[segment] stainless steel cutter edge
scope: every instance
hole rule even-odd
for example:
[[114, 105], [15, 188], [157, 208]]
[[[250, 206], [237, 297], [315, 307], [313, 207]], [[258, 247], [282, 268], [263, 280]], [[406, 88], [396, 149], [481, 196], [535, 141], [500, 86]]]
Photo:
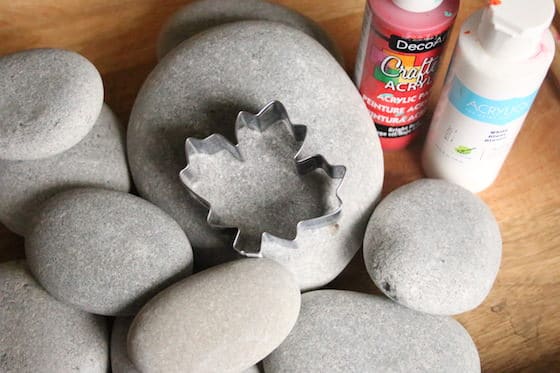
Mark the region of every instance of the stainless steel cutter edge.
[[[283, 122], [287, 122], [294, 138], [300, 147], [293, 158], [299, 175], [304, 175], [320, 168], [332, 179], [341, 179], [336, 189], [335, 194], [337, 201], [337, 206], [326, 214], [313, 218], [300, 221], [296, 224], [296, 237], [292, 239], [282, 238], [264, 231], [261, 236], [261, 248], [264, 241], [268, 244], [272, 243], [289, 248], [298, 248], [296, 243], [300, 230], [313, 230], [328, 226], [337, 222], [341, 213], [343, 202], [339, 194], [347, 168], [341, 165], [331, 165], [320, 153], [303, 159], [298, 159], [302, 151], [303, 145], [307, 132], [307, 126], [292, 123], [283, 104], [278, 101], [272, 101], [266, 105], [256, 114], [240, 110], [235, 123], [235, 134], [244, 127], [263, 132], [272, 125]], [[188, 160], [192, 154], [202, 153], [211, 155], [224, 150], [229, 152], [240, 161], [244, 161], [238, 145], [234, 145], [223, 136], [219, 134], [213, 134], [203, 139], [187, 138], [185, 144], [186, 155]], [[192, 177], [188, 162], [186, 167], [180, 173], [180, 178], [193, 198], [209, 210], [206, 221], [211, 227], [221, 229], [229, 228], [237, 230], [233, 244], [233, 248], [242, 255], [248, 257], [262, 257], [261, 250], [249, 251], [238, 247], [238, 239], [241, 231], [235, 226], [224, 226], [213, 217], [211, 204], [206, 200], [188, 187], [188, 180]]]

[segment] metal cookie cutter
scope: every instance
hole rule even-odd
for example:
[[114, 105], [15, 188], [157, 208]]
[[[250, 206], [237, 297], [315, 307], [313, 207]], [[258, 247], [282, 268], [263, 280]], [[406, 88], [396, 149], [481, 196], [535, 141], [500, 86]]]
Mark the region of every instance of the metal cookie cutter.
[[235, 125], [235, 132], [238, 144], [234, 145], [220, 134], [213, 134], [204, 139], [187, 138], [185, 146], [188, 164], [180, 173], [180, 177], [192, 196], [209, 210], [207, 221], [213, 228], [233, 228], [237, 230], [233, 244], [235, 250], [246, 257], [261, 257], [261, 244], [271, 243], [290, 248], [297, 248], [297, 236], [299, 231], [317, 229], [336, 223], [342, 210], [342, 201], [338, 193], [346, 171], [345, 166], [329, 164], [321, 154], [302, 159], [299, 157], [307, 132], [307, 126], [292, 124], [282, 103], [274, 101], [266, 105], [257, 115], [243, 111], [238, 114]]

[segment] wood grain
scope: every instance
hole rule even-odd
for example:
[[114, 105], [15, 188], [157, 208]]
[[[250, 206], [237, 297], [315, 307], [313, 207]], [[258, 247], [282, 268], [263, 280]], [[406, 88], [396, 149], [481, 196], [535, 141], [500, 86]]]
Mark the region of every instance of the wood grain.
[[[496, 183], [480, 196], [491, 206], [499, 222], [504, 241], [502, 266], [493, 290], [485, 302], [476, 310], [456, 317], [470, 332], [479, 349], [484, 372], [560, 372], [560, 125], [560, 109], [558, 92], [549, 80], [541, 90], [524, 127]], [[188, 1], [170, 0], [91, 0], [87, 1], [63, 0], [0, 0], [0, 55], [23, 49], [39, 47], [62, 47], [82, 53], [94, 63], [102, 73], [106, 91], [106, 100], [125, 124], [136, 94], [146, 76], [155, 65], [155, 43], [158, 32], [167, 17]], [[298, 10], [321, 24], [338, 44], [345, 58], [347, 71], [352, 69], [359, 40], [364, 0], [282, 0], [278, 2]], [[385, 154], [386, 175], [384, 194], [423, 175], [418, 160], [423, 139], [419, 138], [409, 149]], [[375, 288], [366, 272], [360, 252], [345, 271], [329, 286], [375, 293]], [[0, 226], [0, 261], [23, 257], [23, 240]], [[483, 0], [463, 0], [458, 19], [459, 23], [474, 10], [484, 5]], [[443, 74], [442, 70], [436, 87], [438, 91]], [[456, 28], [450, 43], [456, 40]], [[443, 65], [448, 63], [449, 49]], [[432, 108], [437, 98], [434, 94]]]

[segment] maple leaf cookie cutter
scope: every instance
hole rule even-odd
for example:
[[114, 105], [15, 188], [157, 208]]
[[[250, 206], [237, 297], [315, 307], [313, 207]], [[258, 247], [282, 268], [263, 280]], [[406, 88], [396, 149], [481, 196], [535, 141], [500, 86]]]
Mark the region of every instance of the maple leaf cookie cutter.
[[[263, 135], [267, 130], [281, 124], [287, 128], [294, 141], [295, 155], [289, 159], [295, 166], [296, 176], [303, 177], [315, 171], [323, 170], [330, 181], [339, 183], [334, 188], [334, 196], [330, 196], [331, 205], [320, 215], [298, 221], [295, 225], [295, 236], [284, 237], [265, 231], [260, 232], [257, 245], [256, 233], [252, 239], [242, 238], [244, 233], [238, 224], [229, 223], [216, 212], [212, 202], [196, 191], [201, 182], [201, 176], [193, 168], [197, 163], [192, 160], [201, 156], [214, 159], [225, 152], [239, 162], [246, 162], [240, 148], [241, 141], [236, 146], [220, 134], [213, 134], [203, 139], [199, 139], [190, 137], [186, 139], [185, 146], [187, 165], [180, 173], [180, 178], [192, 197], [208, 209], [207, 222], [211, 227], [218, 229], [236, 229], [233, 247], [237, 252], [246, 257], [261, 257], [261, 247], [265, 244], [274, 244], [289, 248], [297, 248], [297, 237], [300, 231], [318, 229], [335, 224], [341, 215], [343, 202], [339, 194], [347, 168], [342, 165], [332, 165], [320, 154], [300, 159], [302, 149], [307, 133], [307, 126], [292, 123], [283, 104], [278, 101], [272, 101], [256, 114], [245, 111], [240, 111], [235, 122], [235, 132], [237, 140], [243, 131], [249, 131]], [[219, 174], [213, 175], [219, 178], [228, 173], [226, 169], [221, 169]]]

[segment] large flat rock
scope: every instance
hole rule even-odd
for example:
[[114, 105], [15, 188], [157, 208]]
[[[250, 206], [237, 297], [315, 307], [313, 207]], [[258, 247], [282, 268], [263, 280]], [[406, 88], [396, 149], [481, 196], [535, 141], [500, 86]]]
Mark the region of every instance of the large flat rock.
[[[308, 133], [300, 157], [322, 154], [331, 164], [346, 166], [347, 172], [340, 191], [343, 207], [341, 219], [336, 223], [298, 236], [298, 251], [279, 246], [262, 247], [263, 255], [282, 263], [295, 274], [302, 289], [319, 287], [334, 279], [349, 262], [360, 246], [366, 222], [380, 193], [383, 179], [383, 158], [377, 134], [361, 98], [350, 79], [332, 56], [311, 37], [295, 29], [278, 23], [259, 21], [247, 21], [218, 26], [183, 43], [159, 63], [147, 79], [138, 95], [130, 119], [128, 135], [128, 150], [130, 166], [139, 193], [172, 215], [185, 230], [195, 249], [197, 264], [207, 266], [232, 258], [232, 249], [226, 245], [231, 238], [209, 227], [206, 221], [207, 210], [191, 197], [179, 179], [179, 173], [186, 165], [184, 145], [187, 137], [205, 137], [213, 133], [220, 133], [232, 140], [236, 115], [242, 110], [256, 113], [268, 103], [276, 99], [283, 103], [293, 123], [307, 125]], [[266, 195], [268, 186], [262, 185], [254, 191]]]

